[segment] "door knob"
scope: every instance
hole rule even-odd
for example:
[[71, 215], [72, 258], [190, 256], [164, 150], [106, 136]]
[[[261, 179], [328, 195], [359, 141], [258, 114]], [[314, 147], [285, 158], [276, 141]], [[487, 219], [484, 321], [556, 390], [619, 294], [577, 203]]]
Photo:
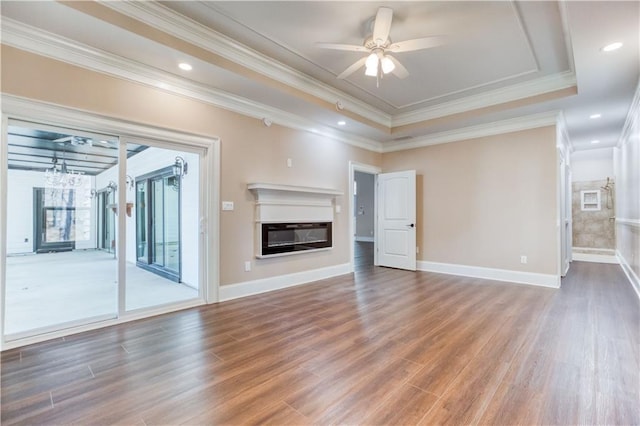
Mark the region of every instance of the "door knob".
[[416, 225], [412, 223], [413, 224], [406, 225], [412, 228]]

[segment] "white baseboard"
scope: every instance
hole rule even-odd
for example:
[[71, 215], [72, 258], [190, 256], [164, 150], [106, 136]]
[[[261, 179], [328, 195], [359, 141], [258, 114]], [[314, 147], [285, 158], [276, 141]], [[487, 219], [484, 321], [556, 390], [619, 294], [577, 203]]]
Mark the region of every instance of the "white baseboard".
[[497, 269], [464, 265], [441, 263], [425, 261], [418, 261], [417, 266], [418, 270], [423, 271], [440, 273], [470, 277], [509, 282], [519, 284], [525, 284], [556, 288], [560, 288], [560, 277], [555, 275]]
[[618, 264], [619, 262], [618, 258], [614, 255], [593, 254], [587, 253], [580, 253], [572, 252], [572, 261], [583, 261], [588, 262], [603, 263]]
[[355, 241], [358, 242], [374, 242], [374, 237], [359, 236], [355, 236]]
[[352, 272], [351, 264], [347, 263], [338, 265], [317, 269], [284, 275], [220, 286], [219, 291], [219, 301], [225, 301], [252, 295], [304, 284], [345, 274]]
[[595, 254], [606, 254], [615, 255], [615, 249], [598, 248], [584, 247], [572, 247], [572, 252], [592, 253]]
[[632, 287], [640, 299], [640, 277], [638, 277], [619, 250], [616, 250], [616, 254], [620, 264], [622, 268], [630, 282]]

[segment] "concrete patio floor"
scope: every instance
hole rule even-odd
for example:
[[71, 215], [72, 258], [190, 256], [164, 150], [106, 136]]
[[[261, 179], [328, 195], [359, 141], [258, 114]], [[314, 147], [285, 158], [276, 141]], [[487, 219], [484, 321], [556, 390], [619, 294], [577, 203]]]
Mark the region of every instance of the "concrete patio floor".
[[[112, 254], [99, 250], [80, 250], [69, 252], [7, 256], [6, 290], [5, 335], [11, 335], [54, 326], [98, 316], [110, 315], [115, 318], [117, 310], [117, 262]], [[198, 298], [198, 291], [188, 286], [173, 282], [127, 262], [126, 271], [126, 310], [132, 310]]]

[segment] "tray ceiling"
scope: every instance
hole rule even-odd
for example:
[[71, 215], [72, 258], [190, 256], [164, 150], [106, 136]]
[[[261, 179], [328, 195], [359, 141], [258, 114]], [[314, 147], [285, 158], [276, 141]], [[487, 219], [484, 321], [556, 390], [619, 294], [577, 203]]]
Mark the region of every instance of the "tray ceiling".
[[[591, 138], [601, 138], [604, 147], [616, 144], [638, 80], [638, 34], [639, 6], [637, 2], [489, 2], [481, 1], [461, 2], [439, 1], [417, 2], [325, 2], [321, 1], [251, 2], [24, 2], [2, 1], [3, 43], [204, 100], [258, 118], [264, 117], [356, 142], [384, 144], [400, 140], [435, 137], [452, 131], [533, 114], [564, 112], [570, 136], [576, 148], [589, 147]], [[405, 79], [387, 75], [376, 88], [375, 78], [365, 77], [363, 69], [342, 81], [335, 77], [363, 54], [317, 48], [316, 41], [362, 45], [379, 6], [394, 9], [390, 35], [393, 42], [433, 35], [444, 36], [444, 45], [424, 50], [395, 54], [411, 74]], [[619, 52], [605, 56], [599, 48], [613, 40], [623, 40], [626, 46]], [[176, 69], [177, 62], [190, 62], [195, 69], [187, 73]], [[597, 123], [587, 117], [596, 110], [603, 114]], [[337, 126], [337, 121], [346, 121], [346, 127]]]

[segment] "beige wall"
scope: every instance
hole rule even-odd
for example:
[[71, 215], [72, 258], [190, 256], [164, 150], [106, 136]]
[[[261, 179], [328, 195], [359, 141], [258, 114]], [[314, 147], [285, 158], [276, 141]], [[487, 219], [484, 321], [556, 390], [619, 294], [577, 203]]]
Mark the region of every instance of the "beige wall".
[[[383, 172], [416, 169], [418, 177], [418, 234], [417, 243], [420, 248], [419, 260], [444, 263], [548, 274], [558, 274], [558, 248], [556, 222], [557, 210], [557, 163], [555, 126], [469, 140], [386, 154], [382, 157]], [[528, 256], [528, 264], [520, 264], [520, 255]]]
[[[550, 274], [557, 272], [555, 127], [550, 127], [382, 155], [353, 147], [312, 134], [278, 126], [264, 127], [260, 121], [147, 86], [108, 76], [4, 46], [2, 52], [2, 91], [7, 93], [85, 110], [132, 121], [221, 138], [221, 200], [234, 201], [236, 210], [221, 212], [221, 285], [230, 284], [341, 264], [349, 262], [348, 207], [348, 162], [353, 161], [383, 167], [384, 171], [416, 169], [418, 173], [418, 243], [421, 249], [419, 260]], [[260, 260], [255, 259], [253, 246], [254, 198], [245, 186], [251, 182], [283, 183], [334, 188], [345, 193], [335, 201], [343, 206], [342, 213], [336, 215], [333, 250], [302, 255]], [[248, 260], [252, 261], [253, 271], [244, 273], [244, 263]], [[520, 264], [520, 255], [528, 255], [528, 265]], [[286, 158], [293, 159], [293, 168], [286, 167]]]
[[[220, 258], [220, 285], [229, 284], [347, 263], [349, 262], [348, 209], [348, 195], [338, 197], [336, 202], [343, 205], [342, 213], [336, 215], [334, 227], [334, 250], [262, 260], [255, 259], [253, 246], [254, 198], [245, 186], [251, 182], [284, 183], [332, 188], [348, 193], [348, 162], [353, 161], [380, 166], [381, 155], [308, 133], [277, 126], [265, 127], [260, 120], [244, 116], [143, 85], [97, 73], [2, 45], [2, 92], [80, 109], [132, 121], [208, 136], [221, 137], [221, 200], [234, 201], [236, 210], [221, 212]], [[252, 261], [252, 272], [244, 272], [244, 263], [247, 259]], [[286, 158], [293, 159], [293, 167], [287, 168]]]

